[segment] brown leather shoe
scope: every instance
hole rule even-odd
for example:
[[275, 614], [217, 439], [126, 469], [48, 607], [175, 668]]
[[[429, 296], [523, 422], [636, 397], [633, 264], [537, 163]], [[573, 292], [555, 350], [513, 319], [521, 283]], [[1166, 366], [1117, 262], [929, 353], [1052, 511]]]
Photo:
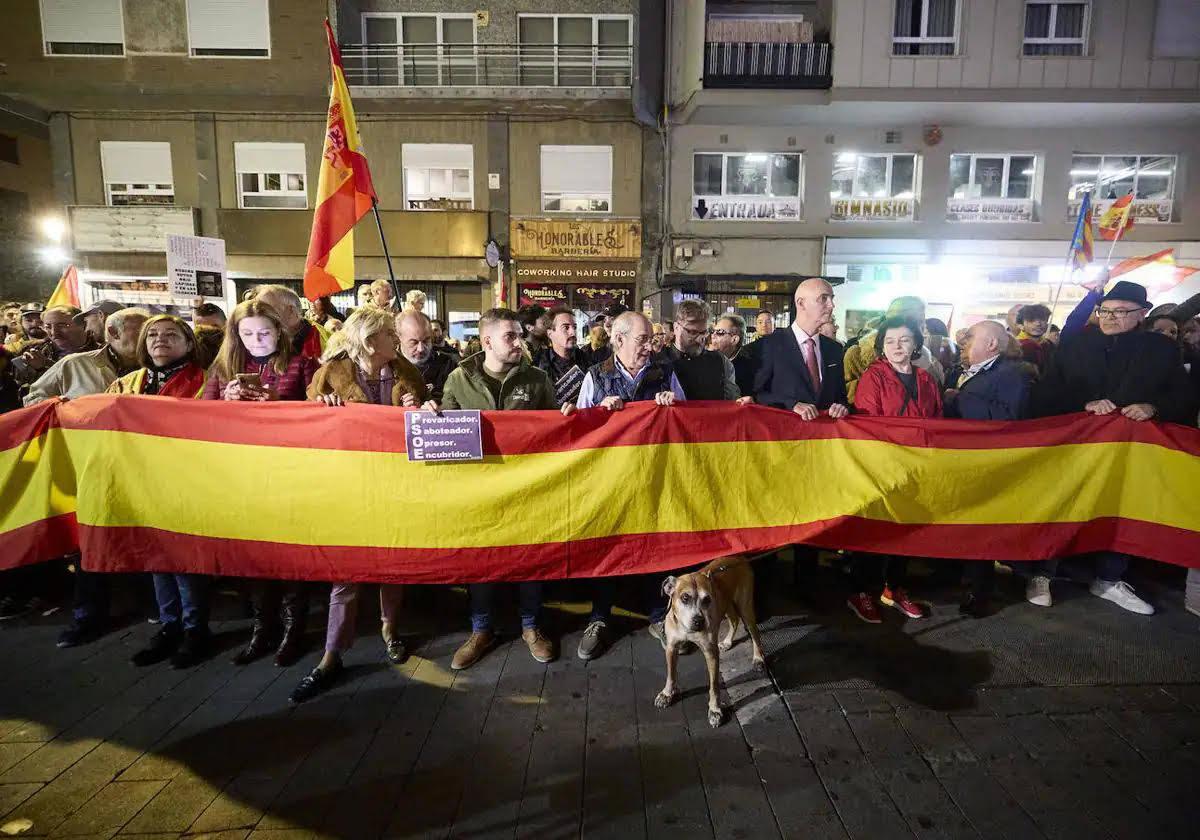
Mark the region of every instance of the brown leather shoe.
[[554, 661], [557, 657], [554, 644], [541, 633], [537, 627], [524, 629], [522, 633], [522, 638], [526, 643], [533, 658], [540, 663], [548, 663]]
[[489, 631], [473, 632], [464, 644], [456, 651], [450, 666], [452, 670], [462, 670], [470, 667], [486, 654], [493, 646], [495, 642], [495, 636]]

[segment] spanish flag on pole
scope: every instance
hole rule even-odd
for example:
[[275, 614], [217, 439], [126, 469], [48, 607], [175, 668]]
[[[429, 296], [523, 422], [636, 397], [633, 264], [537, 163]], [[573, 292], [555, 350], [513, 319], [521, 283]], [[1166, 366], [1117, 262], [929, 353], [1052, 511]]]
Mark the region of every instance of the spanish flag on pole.
[[356, 223], [371, 210], [376, 198], [344, 75], [340, 53], [327, 18], [325, 25], [330, 53], [332, 83], [327, 125], [318, 184], [317, 200], [304, 276], [304, 293], [309, 300], [351, 288], [355, 279], [353, 261], [353, 229]]
[[78, 272], [74, 265], [68, 265], [47, 302], [47, 307], [66, 305], [78, 308], [80, 305]]
[[1099, 222], [1100, 237], [1108, 241], [1116, 241], [1126, 232], [1133, 228], [1134, 220], [1132, 203], [1134, 194], [1130, 193], [1116, 201], [1101, 215]]

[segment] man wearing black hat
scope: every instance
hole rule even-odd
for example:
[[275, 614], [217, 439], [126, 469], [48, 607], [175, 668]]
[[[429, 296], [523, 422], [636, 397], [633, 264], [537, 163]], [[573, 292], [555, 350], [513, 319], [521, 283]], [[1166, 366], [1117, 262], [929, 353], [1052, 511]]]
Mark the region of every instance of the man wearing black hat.
[[106, 299], [97, 302], [74, 317], [75, 323], [83, 325], [88, 339], [98, 346], [106, 341], [106, 323], [109, 316], [125, 308], [126, 305], [113, 300]]
[[[1041, 417], [1084, 411], [1097, 415], [1120, 414], [1131, 421], [1162, 420], [1193, 425], [1196, 415], [1177, 345], [1165, 336], [1140, 329], [1150, 306], [1144, 286], [1121, 280], [1102, 298], [1096, 310], [1099, 330], [1086, 330], [1063, 340], [1043, 378], [1035, 385], [1032, 395], [1033, 415]], [[1092, 583], [1091, 592], [1132, 612], [1148, 615], [1155, 611], [1121, 580], [1128, 565], [1128, 555], [1112, 552], [1097, 553], [1096, 580]], [[1049, 579], [1054, 570], [1053, 562], [1039, 567], [1031, 581], [1026, 598], [1038, 606], [1050, 606]]]

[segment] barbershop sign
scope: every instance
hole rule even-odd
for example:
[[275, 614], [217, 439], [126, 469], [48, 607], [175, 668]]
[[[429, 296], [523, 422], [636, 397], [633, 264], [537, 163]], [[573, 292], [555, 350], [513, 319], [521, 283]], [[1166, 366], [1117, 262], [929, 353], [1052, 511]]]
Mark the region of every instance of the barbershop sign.
[[640, 219], [621, 219], [597, 221], [582, 221], [535, 219], [513, 219], [510, 228], [510, 245], [513, 258], [613, 260], [637, 260], [641, 256], [642, 224]]
[[514, 269], [515, 277], [518, 282], [563, 283], [632, 283], [636, 282], [638, 262], [567, 262], [545, 261], [524, 261], [516, 264]]

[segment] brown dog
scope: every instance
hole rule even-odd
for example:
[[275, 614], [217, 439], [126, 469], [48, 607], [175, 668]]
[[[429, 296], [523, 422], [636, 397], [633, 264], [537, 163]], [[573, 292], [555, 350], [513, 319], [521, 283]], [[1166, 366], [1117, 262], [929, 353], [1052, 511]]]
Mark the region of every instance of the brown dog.
[[[753, 646], [753, 666], [756, 671], [766, 670], [753, 604], [753, 572], [746, 556], [734, 555], [713, 561], [699, 571], [665, 579], [662, 588], [670, 603], [664, 626], [666, 645], [666, 684], [654, 700], [657, 708], [667, 708], [680, 696], [676, 682], [676, 665], [680, 646], [688, 642], [696, 644], [705, 656], [709, 684], [708, 721], [712, 727], [720, 726], [724, 716], [718, 697], [719, 671], [719, 650], [730, 650], [740, 620], [745, 623]], [[729, 630], [725, 639], [718, 644], [718, 634], [722, 619], [729, 619]]]

